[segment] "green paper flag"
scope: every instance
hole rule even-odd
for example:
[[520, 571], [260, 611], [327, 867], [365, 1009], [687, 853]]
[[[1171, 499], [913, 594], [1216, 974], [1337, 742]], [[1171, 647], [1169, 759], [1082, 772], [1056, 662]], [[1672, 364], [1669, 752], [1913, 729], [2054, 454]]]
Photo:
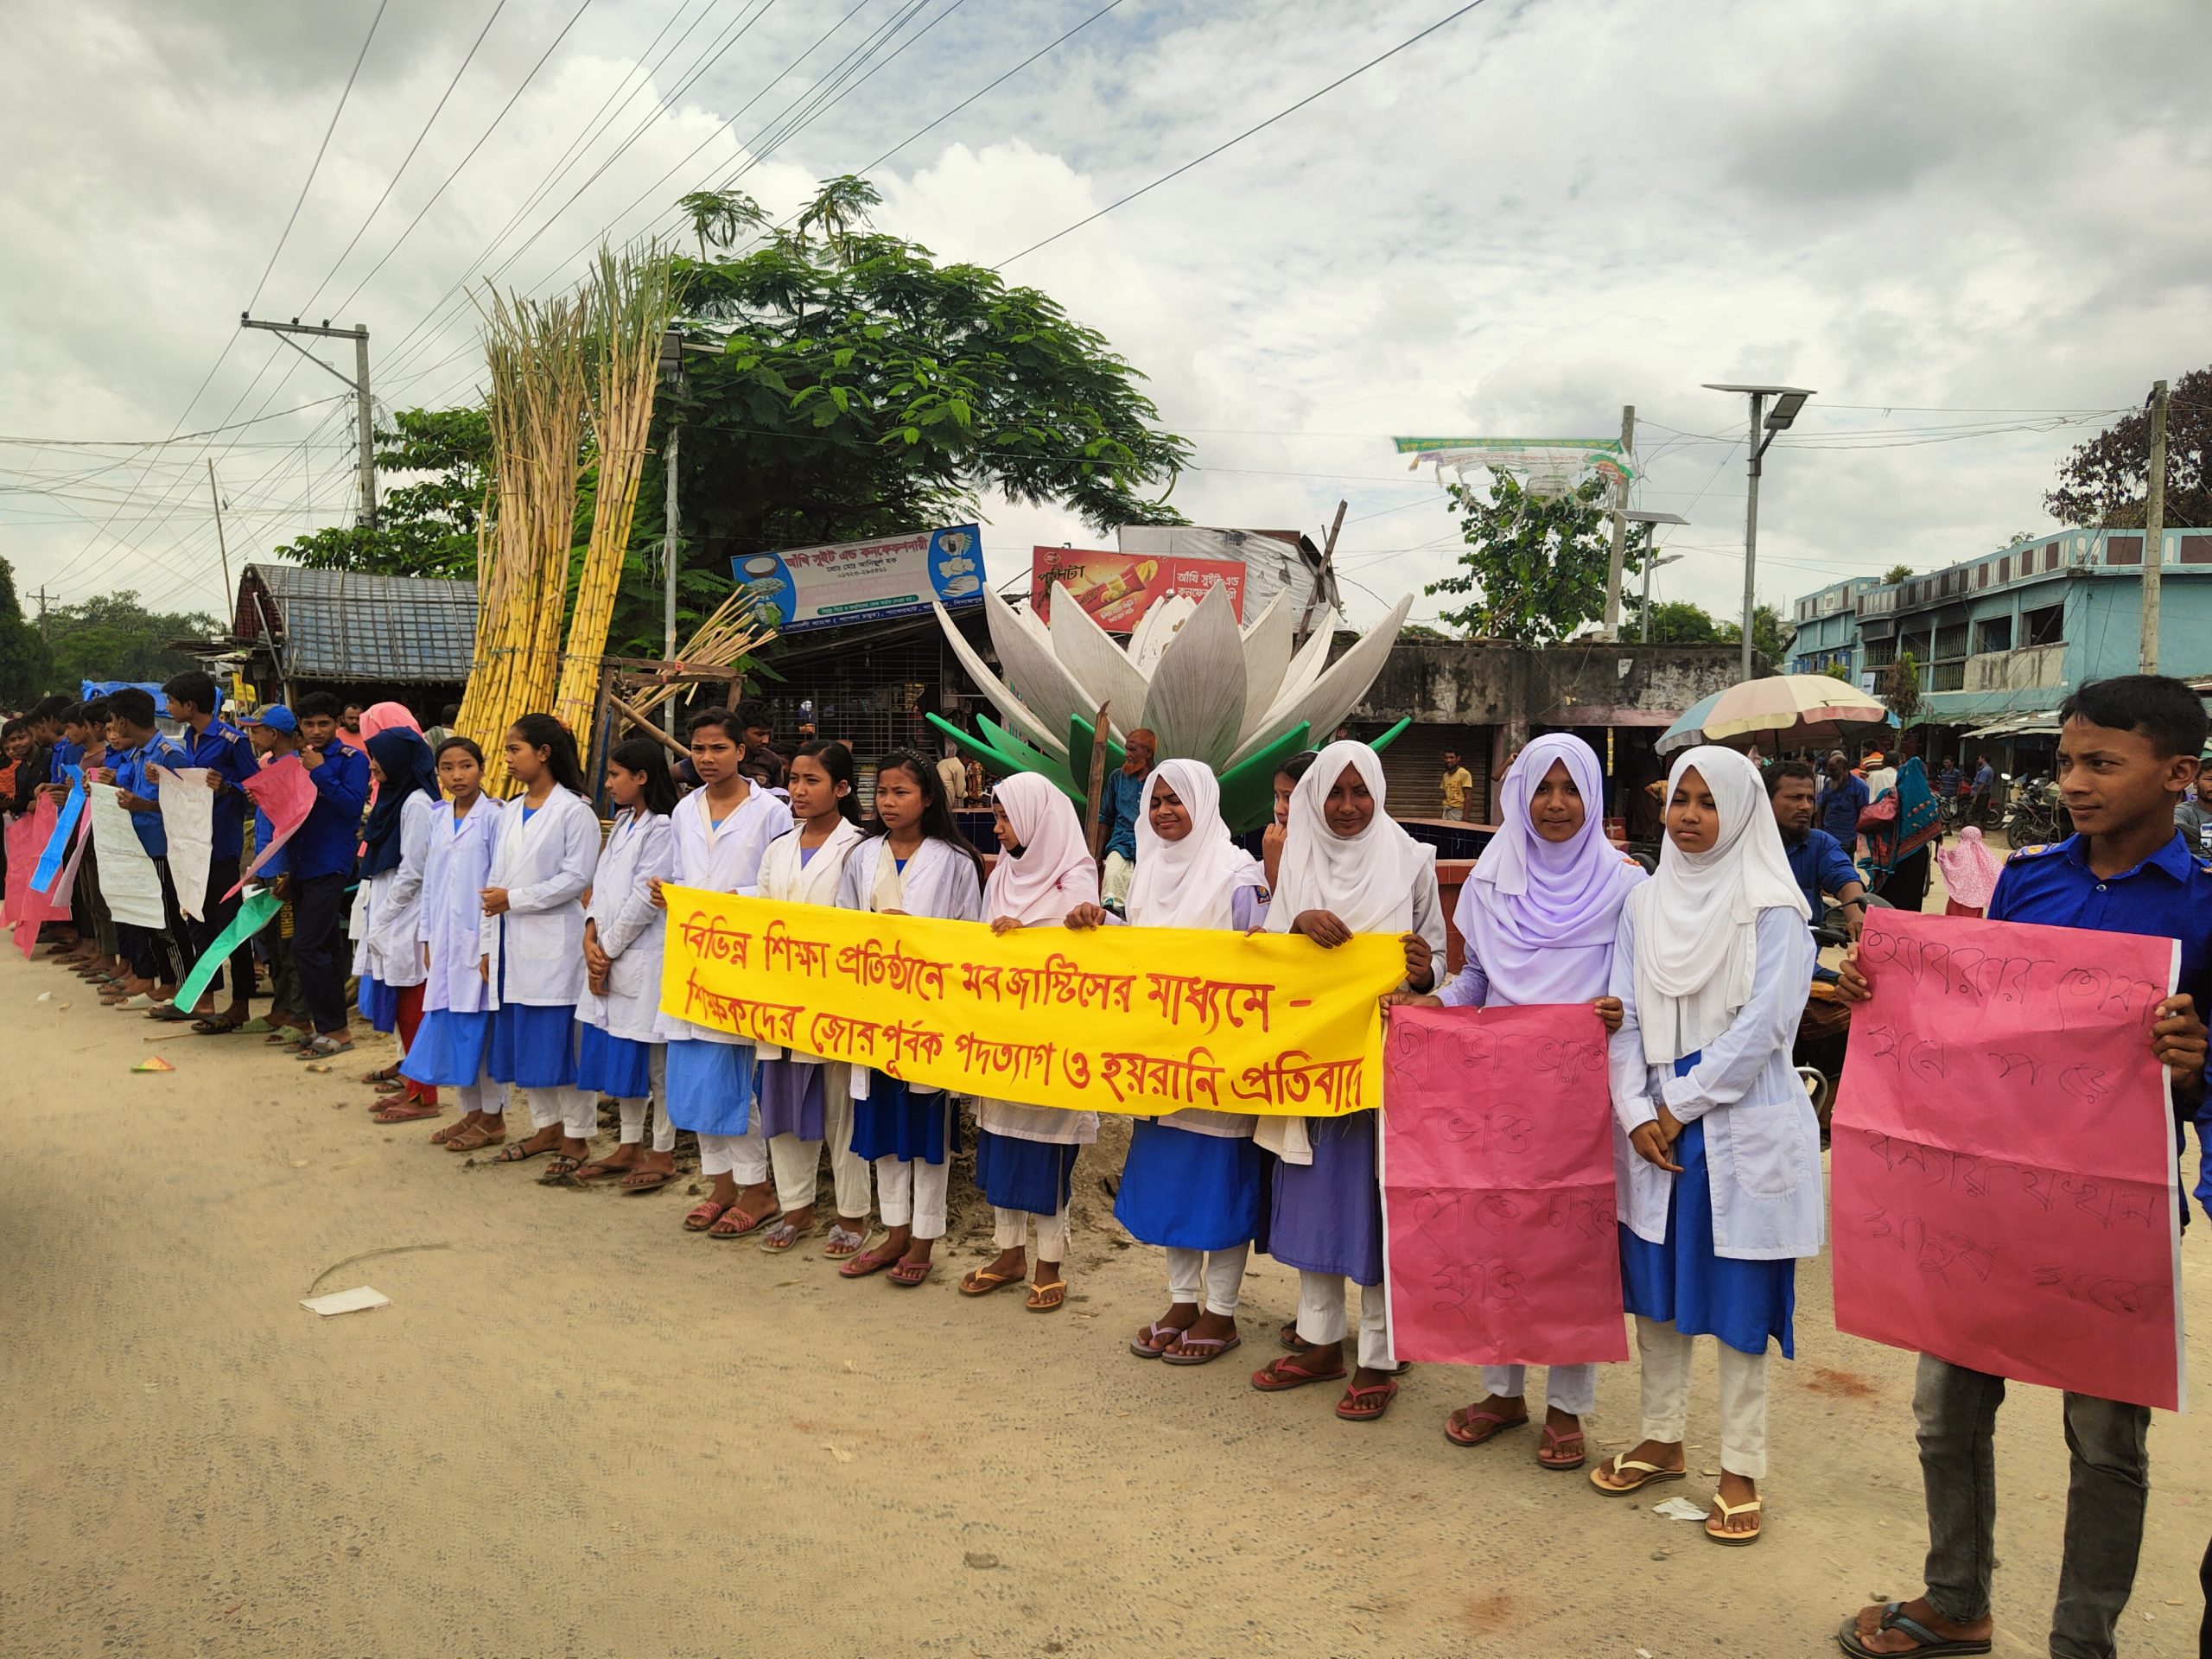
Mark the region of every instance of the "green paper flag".
[[272, 893], [264, 890], [245, 899], [234, 920], [207, 949], [178, 989], [173, 1006], [183, 1010], [194, 1007], [214, 976], [234, 950], [260, 931], [281, 907], [282, 901]]

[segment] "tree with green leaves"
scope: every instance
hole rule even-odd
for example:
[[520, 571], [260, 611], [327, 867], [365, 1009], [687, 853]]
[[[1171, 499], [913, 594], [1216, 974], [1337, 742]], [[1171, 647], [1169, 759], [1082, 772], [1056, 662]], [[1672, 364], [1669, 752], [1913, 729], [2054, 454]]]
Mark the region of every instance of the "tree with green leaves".
[[[1651, 607], [1649, 641], [1653, 644], [1686, 645], [1717, 643], [1722, 638], [1719, 623], [1701, 607], [1688, 601], [1655, 601]], [[1640, 595], [1629, 595], [1626, 601], [1626, 612], [1622, 632], [1624, 639], [1641, 640], [1644, 638], [1643, 610]]]
[[[1439, 619], [1471, 636], [1539, 645], [1559, 642], [1603, 614], [1611, 542], [1605, 481], [1593, 476], [1567, 494], [1549, 498], [1531, 493], [1510, 473], [1497, 472], [1486, 497], [1460, 483], [1448, 486], [1467, 547], [1459, 554], [1460, 572], [1428, 585], [1424, 593], [1474, 596], [1462, 609], [1443, 612]], [[1624, 575], [1641, 569], [1639, 549], [1627, 550]]]
[[[2059, 466], [2059, 486], [2045, 497], [2046, 510], [2063, 524], [2106, 528], [2140, 528], [2147, 510], [2150, 446], [2149, 411], [2139, 407], [2073, 450]], [[2212, 525], [2212, 366], [2183, 374], [2172, 386], [2167, 421], [2167, 457], [2162, 519], [2167, 527]]]
[[1850, 667], [1841, 661], [1830, 661], [1821, 671], [1827, 677], [1849, 683], [1853, 683], [1853, 676]]
[[[1773, 663], [1780, 664], [1787, 655], [1796, 633], [1796, 626], [1773, 605], [1763, 602], [1754, 607], [1752, 624], [1752, 648]], [[1742, 634], [1740, 620], [1719, 624], [1719, 639], [1726, 644], [1740, 644]]]
[[22, 709], [54, 689], [52, 655], [36, 626], [23, 616], [11, 563], [0, 557], [0, 709]]
[[439, 410], [408, 410], [395, 412], [391, 429], [378, 432], [379, 469], [415, 480], [385, 491], [375, 528], [346, 525], [326, 528], [275, 550], [274, 558], [315, 569], [428, 577], [472, 578], [475, 570], [478, 525], [489, 487], [493, 450], [488, 419], [481, 408]]
[[1920, 710], [1923, 702], [1917, 661], [1913, 652], [1906, 652], [1900, 654], [1885, 672], [1879, 683], [1881, 699], [1897, 718], [1900, 728], [1910, 724]]
[[172, 641], [216, 637], [222, 630], [214, 618], [205, 613], [165, 613], [149, 611], [133, 590], [124, 590], [49, 610], [44, 634], [54, 660], [53, 677], [61, 689], [73, 689], [81, 679], [160, 682], [175, 674], [203, 666], [199, 658], [168, 648]]
[[1897, 563], [1888, 568], [1880, 580], [1884, 585], [1894, 586], [1909, 580], [1915, 575], [1913, 568], [1903, 563]]

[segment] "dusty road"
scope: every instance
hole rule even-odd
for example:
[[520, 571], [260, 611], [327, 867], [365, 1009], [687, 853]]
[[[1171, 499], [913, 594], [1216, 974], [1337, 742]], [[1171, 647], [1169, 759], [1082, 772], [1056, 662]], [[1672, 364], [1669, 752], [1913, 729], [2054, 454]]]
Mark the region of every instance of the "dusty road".
[[[1390, 1655], [1822, 1655], [1843, 1612], [1877, 1593], [1912, 1594], [1923, 1539], [1905, 1356], [1834, 1334], [1823, 1266], [1800, 1276], [1800, 1358], [1775, 1369], [1769, 1536], [1746, 1553], [1535, 1465], [1525, 1434], [1471, 1452], [1445, 1442], [1442, 1415], [1480, 1389], [1466, 1374], [1422, 1367], [1381, 1425], [1339, 1424], [1324, 1389], [1262, 1398], [1245, 1382], [1294, 1300], [1290, 1274], [1259, 1262], [1249, 1287], [1243, 1350], [1209, 1369], [1175, 1371], [1127, 1357], [1123, 1339], [1161, 1304], [1157, 1257], [1094, 1226], [1078, 1240], [1071, 1306], [1039, 1318], [1009, 1296], [964, 1302], [944, 1274], [917, 1293], [838, 1281], [828, 1262], [683, 1236], [681, 1188], [647, 1198], [542, 1190], [522, 1168], [465, 1168], [410, 1129], [369, 1125], [353, 1073], [312, 1077], [252, 1039], [143, 1039], [149, 1022], [101, 1010], [75, 981], [10, 953], [0, 965], [0, 1052], [12, 1154], [0, 1167], [0, 1382], [12, 1417], [0, 1485], [0, 1655], [44, 1656], [664, 1656]], [[2001, 1427], [2000, 1655], [2042, 1653], [2066, 1477], [2056, 1395], [2018, 1387]], [[2198, 1416], [2155, 1424], [2152, 1525], [2123, 1650], [2177, 1656], [2195, 1651], [2196, 1560], [2212, 1529], [2212, 1435]], [[319, 1274], [355, 1254], [415, 1245], [333, 1274], [324, 1288], [373, 1284], [392, 1307], [323, 1320], [297, 1306]], [[1635, 1439], [1635, 1373], [1608, 1367], [1592, 1433], [1601, 1445]], [[1715, 1466], [1710, 1352], [1694, 1406], [1693, 1468]], [[2183, 1253], [2196, 1301], [2212, 1287], [2212, 1228], [2196, 1226]], [[177, 1071], [137, 1077], [128, 1068], [157, 1049]], [[974, 1237], [945, 1254], [962, 1265], [988, 1249]]]

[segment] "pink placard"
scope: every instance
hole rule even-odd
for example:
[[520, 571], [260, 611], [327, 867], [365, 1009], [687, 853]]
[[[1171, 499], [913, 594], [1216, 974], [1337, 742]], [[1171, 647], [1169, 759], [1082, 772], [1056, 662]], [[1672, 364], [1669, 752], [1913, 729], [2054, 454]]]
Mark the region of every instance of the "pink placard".
[[1859, 950], [1874, 995], [1855, 1011], [1831, 1140], [1835, 1321], [1840, 1330], [1995, 1375], [2129, 1402], [2178, 1409], [2183, 1390], [2175, 1134], [2165, 1071], [2151, 1055], [2152, 1011], [2175, 985], [2179, 946], [2164, 938], [1876, 910], [1869, 912]]
[[41, 893], [29, 885], [33, 870], [56, 828], [59, 810], [53, 796], [40, 794], [30, 813], [10, 822], [6, 830], [8, 861], [4, 922], [12, 929], [15, 943], [27, 958], [33, 955], [39, 930], [46, 922], [69, 918], [69, 887], [57, 881], [52, 895]]
[[1581, 1363], [1627, 1358], [1619, 1270], [1605, 1031], [1587, 1004], [1486, 1009], [1392, 1009], [1387, 1035], [1382, 1174], [1389, 1291], [1395, 1351], [1398, 1360], [1460, 1363]]
[[267, 845], [257, 847], [253, 861], [231, 890], [222, 896], [226, 899], [241, 890], [245, 880], [256, 875], [305, 820], [317, 798], [314, 783], [296, 755], [287, 755], [245, 780], [243, 786], [270, 823], [274, 832]]
[[11, 816], [7, 818], [4, 834], [7, 858], [4, 899], [0, 899], [0, 925], [13, 929], [22, 912], [24, 899], [29, 891], [29, 880], [42, 843], [32, 844], [33, 820], [27, 815], [20, 817]]

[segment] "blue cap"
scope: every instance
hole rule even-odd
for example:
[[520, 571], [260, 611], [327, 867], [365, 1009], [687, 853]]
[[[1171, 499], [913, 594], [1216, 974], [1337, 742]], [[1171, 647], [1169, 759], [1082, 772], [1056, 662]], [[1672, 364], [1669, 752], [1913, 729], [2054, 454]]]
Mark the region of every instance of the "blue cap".
[[298, 719], [288, 707], [278, 704], [270, 706], [245, 718], [245, 724], [258, 724], [283, 733], [296, 733], [298, 729]]

